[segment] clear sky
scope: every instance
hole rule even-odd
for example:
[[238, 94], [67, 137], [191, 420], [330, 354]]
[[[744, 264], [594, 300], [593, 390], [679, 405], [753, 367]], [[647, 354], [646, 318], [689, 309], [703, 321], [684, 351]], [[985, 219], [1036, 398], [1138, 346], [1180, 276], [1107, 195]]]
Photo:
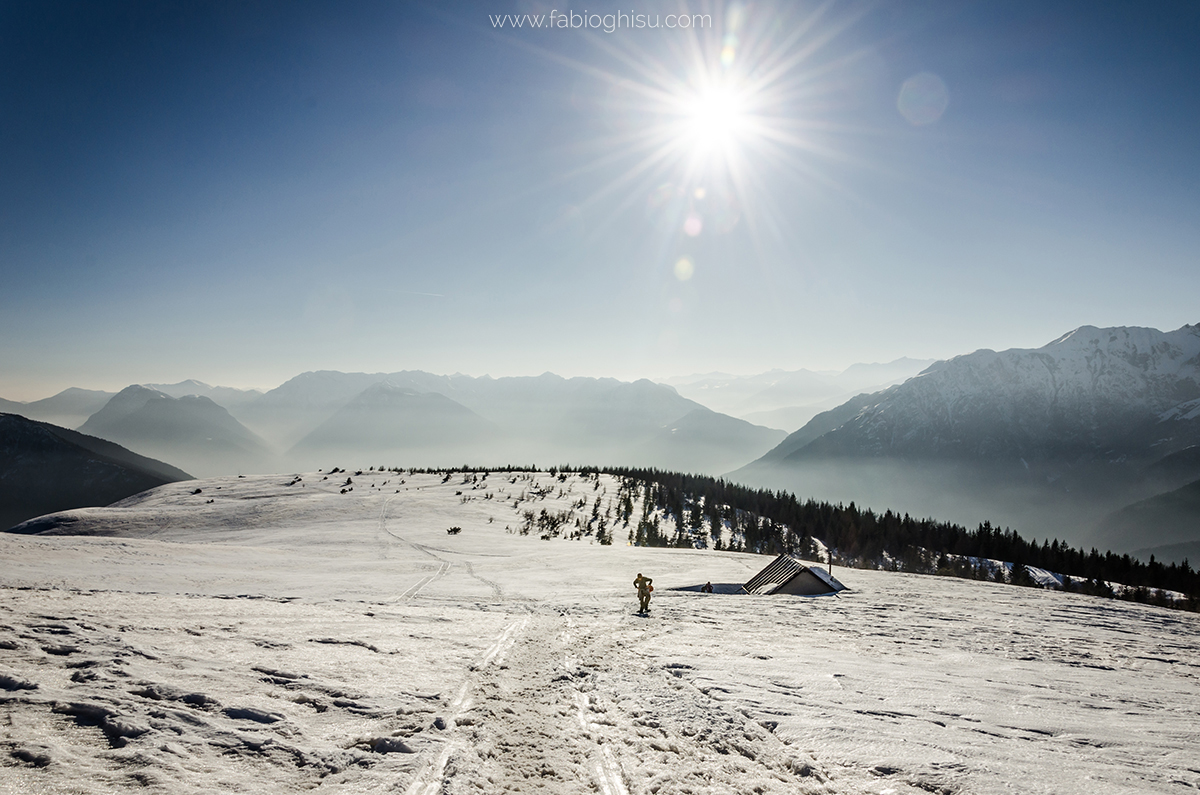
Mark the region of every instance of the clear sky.
[[[661, 377], [708, 370], [839, 369], [857, 361], [946, 357], [978, 348], [1036, 347], [1081, 324], [1171, 328], [1200, 320], [1200, 5], [1195, 2], [919, 2], [734, 4], [493, 2], [65, 3], [42, 0], [0, 4], [0, 397], [33, 400], [72, 385], [99, 388], [196, 378], [220, 385], [269, 387], [312, 369]], [[568, 13], [625, 13], [620, 29], [496, 27], [497, 15]], [[697, 28], [667, 27], [667, 14], [700, 14]]]

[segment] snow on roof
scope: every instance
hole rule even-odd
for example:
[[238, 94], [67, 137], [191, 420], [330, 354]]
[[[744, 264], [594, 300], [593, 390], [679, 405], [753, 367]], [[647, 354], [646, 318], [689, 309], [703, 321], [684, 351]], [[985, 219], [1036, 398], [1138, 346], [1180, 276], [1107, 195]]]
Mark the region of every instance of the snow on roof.
[[846, 586], [836, 579], [832, 574], [821, 567], [817, 566], [808, 566], [808, 570], [828, 585], [832, 589], [836, 591], [846, 590]]

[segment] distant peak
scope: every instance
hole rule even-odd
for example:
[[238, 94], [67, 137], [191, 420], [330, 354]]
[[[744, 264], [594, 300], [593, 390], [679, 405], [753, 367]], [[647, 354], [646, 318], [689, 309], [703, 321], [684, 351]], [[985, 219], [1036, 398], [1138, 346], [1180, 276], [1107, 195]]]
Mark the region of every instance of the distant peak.
[[399, 394], [418, 394], [418, 392], [410, 387], [399, 385], [387, 380], [370, 385], [364, 390], [364, 394], [371, 392], [385, 392]]
[[117, 397], [143, 396], [158, 397], [173, 399], [168, 395], [152, 386], [140, 384], [133, 384], [123, 389], [118, 393]]

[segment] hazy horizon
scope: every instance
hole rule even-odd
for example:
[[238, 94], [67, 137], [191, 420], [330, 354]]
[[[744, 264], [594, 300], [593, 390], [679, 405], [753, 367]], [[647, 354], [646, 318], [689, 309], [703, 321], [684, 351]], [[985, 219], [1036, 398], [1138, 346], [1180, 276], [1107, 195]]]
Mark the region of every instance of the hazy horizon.
[[[695, 28], [530, 28], [553, 3], [498, 0], [488, 3], [335, 6], [323, 3], [194, 6], [10, 4], [0, 13], [0, 277], [0, 398], [32, 401], [71, 386], [109, 389], [195, 378], [215, 385], [267, 388], [310, 370], [583, 376], [662, 380], [691, 373], [841, 370], [856, 362], [946, 358], [980, 349], [1037, 348], [1079, 325], [1175, 328], [1197, 320], [1200, 183], [1200, 94], [1194, 87], [1200, 12], [1193, 2], [1161, 2], [1147, 8], [1074, 2], [894, 4], [643, 3], [637, 13], [695, 12]], [[532, 14], [521, 29], [497, 25], [504, 14]], [[602, 1], [591, 12], [631, 11]]]
[[[0, 394], [0, 398], [21, 402], [31, 402], [58, 394], [67, 389], [78, 388], [99, 391], [116, 392], [133, 385], [149, 386], [158, 385], [172, 385], [194, 380], [215, 388], [222, 387], [248, 391], [257, 390], [265, 393], [306, 372], [385, 373], [402, 371], [371, 368], [359, 370], [349, 370], [331, 367], [323, 367], [294, 372], [276, 382], [240, 384], [191, 376], [166, 380], [162, 379], [146, 379], [138, 381], [122, 382], [111, 380], [102, 385], [70, 381], [69, 376], [60, 388], [51, 387], [52, 391], [37, 391], [32, 387], [25, 391], [28, 396], [16, 397], [9, 394]], [[465, 376], [473, 378], [534, 378], [547, 374], [555, 375], [566, 379], [577, 378], [613, 378], [627, 383], [645, 379], [670, 386], [670, 381], [685, 378], [719, 374], [739, 378], [747, 378], [765, 374], [772, 371], [793, 372], [804, 370], [819, 374], [834, 375], [842, 373], [851, 367], [862, 365], [885, 365], [893, 362], [854, 362], [838, 369], [786, 368], [772, 368], [768, 371], [731, 373], [713, 370], [700, 373], [681, 373], [659, 377], [631, 374], [626, 375], [602, 373], [573, 373], [569, 374], [547, 370], [536, 372], [495, 374], [486, 372], [476, 373], [422, 371], [441, 376]], [[916, 361], [927, 361], [911, 357], [899, 357]], [[402, 368], [409, 371], [418, 371], [420, 368]], [[13, 394], [24, 394], [14, 389]]]

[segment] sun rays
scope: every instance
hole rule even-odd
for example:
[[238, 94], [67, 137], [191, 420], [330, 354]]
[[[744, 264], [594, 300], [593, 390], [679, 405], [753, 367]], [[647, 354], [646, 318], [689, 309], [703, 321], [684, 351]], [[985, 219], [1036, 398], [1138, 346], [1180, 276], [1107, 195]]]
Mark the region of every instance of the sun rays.
[[[598, 88], [583, 101], [602, 125], [602, 131], [586, 142], [574, 142], [574, 151], [586, 153], [559, 181], [591, 176], [590, 189], [579, 205], [594, 212], [597, 235], [638, 204], [653, 210], [662, 238], [688, 239], [743, 229], [756, 247], [782, 226], [769, 185], [781, 174], [816, 184], [831, 179], [821, 172], [826, 161], [838, 154], [830, 147], [830, 129], [811, 110], [838, 87], [836, 72], [848, 57], [830, 55], [831, 45], [858, 17], [834, 18], [827, 3], [798, 16], [792, 7], [754, 6], [735, 3], [700, 8], [712, 21], [711, 27], [621, 34], [581, 33], [596, 55], [570, 56], [516, 42], [581, 73], [588, 85]], [[674, 262], [679, 252], [663, 252]]]

